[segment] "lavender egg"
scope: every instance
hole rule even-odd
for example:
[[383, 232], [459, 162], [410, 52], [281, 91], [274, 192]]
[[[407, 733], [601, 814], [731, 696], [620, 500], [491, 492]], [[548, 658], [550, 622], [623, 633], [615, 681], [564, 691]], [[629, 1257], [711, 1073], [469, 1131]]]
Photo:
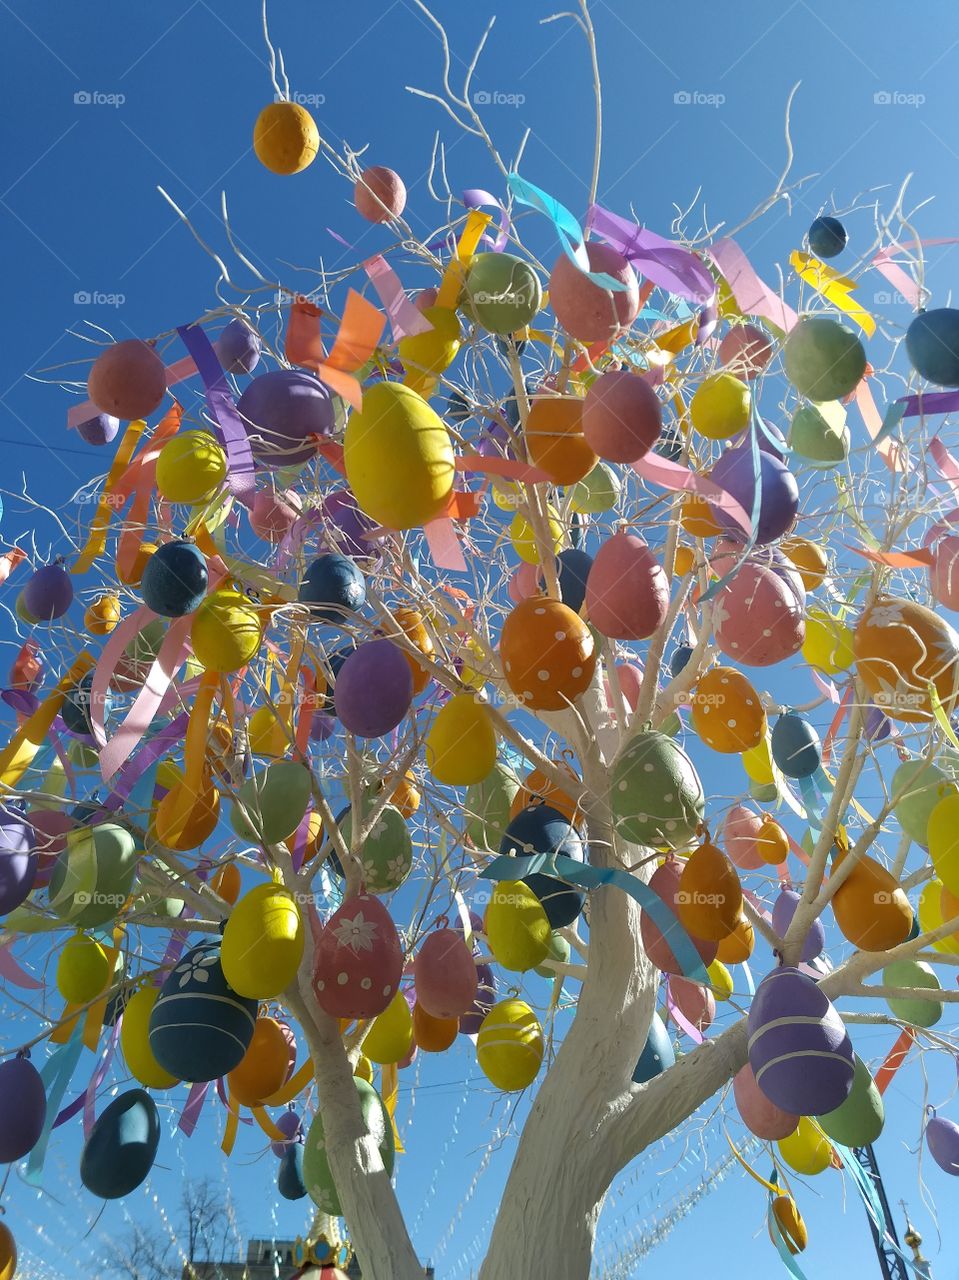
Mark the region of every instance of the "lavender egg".
[[35, 882], [38, 858], [35, 849], [35, 833], [31, 824], [18, 812], [5, 808], [0, 808], [0, 915], [4, 915], [22, 904], [29, 894]]
[[[781, 939], [785, 936], [800, 900], [800, 895], [793, 890], [783, 889], [777, 898], [772, 911], [772, 927]], [[823, 952], [825, 944], [825, 931], [821, 920], [817, 918], [810, 927], [803, 944], [801, 960], [807, 964]]]
[[240, 398], [237, 407], [249, 437], [254, 457], [262, 464], [271, 468], [282, 468], [305, 462], [315, 455], [315, 444], [307, 437], [331, 435], [335, 421], [333, 394], [318, 378], [305, 370], [291, 369], [270, 372], [253, 379]]
[[[771, 453], [760, 451], [759, 463], [760, 502], [755, 541], [760, 545], [775, 541], [790, 529], [794, 523], [799, 501], [799, 490], [795, 478], [785, 465]], [[738, 500], [748, 515], [752, 515], [755, 486], [755, 469], [751, 446], [727, 449], [720, 457], [710, 473], [710, 479]], [[739, 527], [733, 517], [716, 508], [716, 520], [725, 527], [735, 530]]]
[[326, 534], [326, 542], [334, 549], [350, 556], [368, 556], [373, 552], [373, 541], [369, 536], [378, 525], [359, 509], [354, 496], [349, 489], [343, 488], [331, 492], [325, 497], [321, 508], [323, 520], [337, 531], [331, 536]]
[[236, 318], [227, 325], [213, 344], [214, 349], [221, 364], [225, 371], [236, 374], [250, 374], [258, 363], [261, 355], [261, 338], [243, 320]]
[[839, 1107], [851, 1092], [855, 1069], [852, 1044], [840, 1016], [814, 980], [792, 967], [781, 967], [768, 974], [759, 987], [750, 1007], [747, 1023], [749, 1061], [760, 1089], [778, 1108], [795, 1115], [822, 1115]]
[[947, 1119], [935, 1115], [933, 1111], [925, 1129], [926, 1142], [930, 1153], [939, 1167], [953, 1176], [959, 1175], [959, 1126]]
[[108, 414], [101, 413], [77, 425], [76, 430], [80, 437], [87, 443], [94, 446], [101, 446], [111, 443], [115, 438], [119, 430], [120, 420]]
[[276, 1157], [281, 1158], [287, 1151], [290, 1145], [302, 1131], [302, 1121], [296, 1110], [287, 1110], [276, 1121], [277, 1128], [286, 1136], [286, 1141], [282, 1142], [276, 1141], [271, 1142], [271, 1150]]
[[40, 1137], [46, 1117], [46, 1097], [43, 1083], [39, 1073], [27, 1057], [15, 1057], [0, 1064], [0, 1163], [7, 1164], [21, 1159], [33, 1149]]
[[411, 669], [403, 652], [388, 639], [378, 639], [361, 644], [344, 662], [336, 678], [334, 701], [337, 716], [348, 731], [365, 738], [382, 736], [397, 727], [409, 710], [412, 701], [413, 681]]
[[487, 964], [481, 963], [476, 966], [478, 984], [472, 1010], [459, 1018], [459, 1032], [465, 1035], [477, 1035], [485, 1017], [495, 1005], [497, 992], [495, 976], [491, 967]]
[[68, 610], [74, 598], [74, 592], [71, 577], [61, 562], [55, 562], [36, 570], [23, 588], [23, 602], [29, 614], [40, 621], [51, 621], [62, 617]]

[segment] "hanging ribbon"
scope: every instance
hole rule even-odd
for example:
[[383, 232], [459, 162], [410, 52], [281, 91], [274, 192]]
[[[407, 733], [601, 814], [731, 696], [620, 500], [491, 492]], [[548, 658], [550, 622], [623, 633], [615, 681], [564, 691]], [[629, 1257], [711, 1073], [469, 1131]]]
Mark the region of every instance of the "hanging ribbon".
[[329, 355], [325, 355], [320, 332], [321, 309], [304, 299], [296, 298], [291, 306], [285, 341], [285, 354], [290, 363], [312, 370], [318, 378], [358, 410], [362, 407], [362, 390], [356, 374], [372, 357], [382, 337], [387, 317], [361, 295], [350, 288], [338, 331]]
[[214, 424], [217, 436], [226, 453], [227, 465], [227, 484], [234, 497], [246, 508], [252, 508], [256, 488], [255, 467], [250, 440], [233, 399], [223, 368], [205, 331], [197, 324], [177, 327], [177, 332], [195, 362], [203, 383], [208, 410]]
[[93, 668], [95, 661], [92, 654], [83, 649], [50, 694], [18, 729], [8, 744], [0, 753], [0, 786], [12, 788], [18, 784], [46, 740], [54, 720], [61, 708], [68, 692]]
[[47, 1061], [40, 1073], [47, 1099], [46, 1116], [40, 1137], [30, 1153], [24, 1177], [31, 1186], [40, 1187], [42, 1182], [42, 1173], [50, 1137], [66, 1091], [78, 1063], [83, 1047], [80, 1024], [76, 1023], [68, 1042], [57, 1048]]
[[840, 274], [814, 256], [794, 249], [789, 260], [798, 276], [812, 286], [821, 296], [846, 315], [870, 338], [875, 333], [876, 325], [875, 319], [850, 296], [857, 286], [856, 282]]
[[14, 957], [11, 950], [12, 938], [0, 943], [0, 975], [5, 981], [25, 990], [40, 990], [44, 989], [44, 984], [26, 973]]
[[398, 342], [402, 338], [430, 331], [433, 327], [423, 313], [407, 297], [398, 276], [382, 255], [376, 255], [363, 263], [364, 269], [385, 310], [390, 322], [393, 339]]
[[911, 1027], [906, 1027], [901, 1032], [883, 1063], [875, 1074], [874, 1082], [880, 1095], [884, 1094], [892, 1080], [904, 1062], [912, 1046], [915, 1042], [915, 1033]]
[[713, 276], [699, 257], [684, 247], [594, 203], [587, 213], [587, 227], [629, 261], [637, 271], [658, 286], [681, 297], [707, 306], [715, 301], [717, 289]]
[[437, 293], [436, 306], [450, 310], [455, 309], [465, 276], [465, 272], [491, 219], [489, 215], [473, 209], [468, 215], [458, 242], [455, 255], [447, 265]]
[[424, 527], [424, 532], [431, 556], [436, 567], [460, 573], [468, 572], [468, 568], [453, 521], [447, 516], [432, 519]]
[[727, 282], [740, 311], [744, 314], [761, 316], [780, 331], [787, 332], [794, 327], [798, 320], [796, 313], [758, 277], [742, 250], [732, 239], [723, 238], [705, 250]]
[[517, 173], [510, 173], [507, 178], [507, 186], [513, 198], [523, 205], [532, 208], [545, 215], [551, 222], [566, 255], [585, 276], [600, 287], [615, 292], [624, 292], [629, 288], [628, 284], [603, 272], [595, 272], [591, 270], [582, 229], [573, 214], [557, 200], [542, 189], [523, 179]]
[[186, 1102], [180, 1114], [177, 1127], [189, 1138], [193, 1134], [211, 1083], [207, 1082], [191, 1084]]
[[113, 499], [114, 489], [119, 479], [127, 469], [137, 443], [146, 427], [146, 420], [136, 419], [129, 423], [107, 475], [85, 545], [70, 572], [78, 575], [86, 572], [105, 548], [107, 531], [111, 518], [118, 505]]
[[737, 523], [748, 536], [752, 534], [753, 522], [737, 499], [706, 477], [698, 474], [681, 465], [654, 453], [650, 452], [630, 466], [642, 478], [674, 492], [688, 492], [698, 495], [725, 512]]
[[393, 1132], [395, 1150], [397, 1154], [405, 1154], [405, 1149], [395, 1119], [395, 1113], [398, 1100], [399, 1087], [397, 1067], [395, 1063], [381, 1066], [381, 1097], [389, 1116]]
[[499, 199], [491, 193], [483, 189], [465, 189], [462, 193], [463, 204], [469, 209], [475, 209], [484, 206], [489, 206], [495, 208], [499, 211], [499, 233], [492, 245], [492, 250], [497, 253], [504, 250], [509, 240], [509, 235], [511, 228], [511, 222], [508, 211]]

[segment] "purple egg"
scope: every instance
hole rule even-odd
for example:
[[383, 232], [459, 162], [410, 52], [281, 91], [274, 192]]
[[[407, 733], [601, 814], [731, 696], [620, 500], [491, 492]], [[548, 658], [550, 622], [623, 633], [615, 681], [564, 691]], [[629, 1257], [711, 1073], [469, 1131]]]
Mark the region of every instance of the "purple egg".
[[851, 1092], [855, 1070], [853, 1046], [841, 1018], [815, 981], [795, 968], [783, 966], [773, 971], [761, 982], [749, 1010], [747, 1025], [749, 1061], [761, 1092], [778, 1107], [794, 1115], [823, 1115], [839, 1107]]
[[354, 496], [349, 489], [343, 488], [330, 492], [324, 500], [321, 508], [323, 521], [335, 526], [336, 532], [332, 537], [327, 535], [325, 540], [331, 548], [349, 556], [367, 556], [373, 553], [372, 541], [368, 536], [378, 525], [359, 509]]
[[882, 741], [890, 735], [892, 728], [892, 722], [880, 708], [874, 705], [868, 705], [865, 711], [864, 726], [866, 736], [872, 741]]
[[929, 1151], [938, 1166], [946, 1172], [955, 1176], [959, 1174], [959, 1126], [947, 1119], [937, 1116], [931, 1108], [932, 1114], [926, 1125], [925, 1136]]
[[514, 457], [509, 441], [509, 436], [504, 424], [494, 421], [487, 426], [476, 445], [476, 452], [483, 456]]
[[68, 610], [74, 598], [73, 586], [71, 577], [61, 562], [57, 561], [36, 570], [26, 584], [22, 592], [24, 606], [32, 617], [42, 621], [51, 621], [62, 617]]
[[99, 414], [77, 425], [76, 429], [81, 438], [90, 445], [101, 446], [111, 443], [117, 435], [120, 424], [120, 419], [107, 414]]
[[[789, 889], [783, 889], [777, 898], [772, 911], [772, 927], [781, 939], [785, 936], [801, 897], [797, 892]], [[801, 960], [807, 963], [822, 953], [825, 945], [825, 934], [822, 922], [817, 918], [810, 927], [803, 944]]]
[[19, 1056], [0, 1063], [0, 1163], [7, 1164], [21, 1159], [31, 1151], [39, 1139], [45, 1122], [47, 1106], [44, 1086], [39, 1073], [28, 1058]]
[[20, 813], [0, 806], [0, 915], [4, 915], [22, 904], [33, 887], [36, 877], [38, 859], [35, 849], [35, 833], [32, 825]]
[[285, 1154], [289, 1146], [302, 1131], [302, 1121], [296, 1110], [287, 1110], [276, 1120], [276, 1126], [287, 1138], [286, 1142], [271, 1141], [271, 1149], [274, 1155], [280, 1158]]
[[412, 672], [403, 652], [388, 639], [378, 639], [359, 645], [344, 662], [337, 675], [334, 696], [335, 713], [346, 729], [360, 737], [379, 737], [397, 727], [409, 710], [413, 692]]
[[[771, 453], [760, 451], [760, 505], [756, 540], [760, 545], [775, 541], [788, 531], [794, 523], [799, 501], [799, 491], [795, 478], [785, 465]], [[754, 462], [751, 448], [742, 446], [726, 450], [718, 459], [710, 474], [710, 479], [737, 499], [748, 515], [752, 514], [755, 485]], [[732, 517], [716, 507], [715, 512], [717, 521], [724, 527], [734, 530], [739, 527]]]
[[229, 323], [212, 345], [224, 370], [236, 374], [250, 374], [259, 362], [261, 351], [261, 338], [243, 320], [236, 318]]
[[312, 741], [321, 742], [328, 740], [336, 730], [336, 718], [323, 711], [314, 711], [310, 725], [309, 736]]
[[333, 394], [325, 384], [306, 370], [291, 369], [270, 372], [253, 379], [241, 396], [237, 406], [250, 439], [254, 458], [269, 468], [282, 468], [307, 461], [315, 455], [315, 444], [306, 439], [311, 436], [328, 437], [335, 426]]
[[496, 980], [492, 969], [488, 964], [482, 963], [476, 966], [478, 981], [477, 991], [472, 1010], [459, 1018], [459, 1032], [465, 1035], [477, 1035], [484, 1019], [496, 1002]]

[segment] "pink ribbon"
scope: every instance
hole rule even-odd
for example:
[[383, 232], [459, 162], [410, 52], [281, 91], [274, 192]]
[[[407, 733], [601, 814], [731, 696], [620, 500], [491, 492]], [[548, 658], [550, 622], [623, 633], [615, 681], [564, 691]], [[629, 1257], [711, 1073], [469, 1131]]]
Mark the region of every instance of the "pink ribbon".
[[691, 492], [707, 499], [713, 505], [724, 511], [743, 529], [747, 536], [752, 535], [752, 520], [740, 503], [729, 493], [707, 478], [691, 471], [687, 468], [654, 453], [647, 453], [644, 457], [631, 464], [633, 470], [644, 479], [676, 492]]
[[22, 968], [13, 955], [10, 949], [11, 942], [0, 944], [0, 977], [12, 984], [26, 990], [42, 990], [44, 984], [31, 976]]
[[434, 328], [424, 315], [406, 296], [399, 278], [382, 255], [377, 255], [364, 262], [364, 269], [385, 310], [390, 321], [393, 336], [396, 340], [430, 331]]
[[457, 572], [467, 572], [467, 566], [455, 527], [449, 517], [443, 516], [428, 522], [424, 527], [424, 531], [432, 559], [437, 567]]
[[759, 278], [741, 249], [732, 239], [724, 238], [711, 245], [706, 251], [726, 280], [742, 314], [758, 315], [768, 320], [778, 328], [787, 332], [799, 321], [796, 313]]

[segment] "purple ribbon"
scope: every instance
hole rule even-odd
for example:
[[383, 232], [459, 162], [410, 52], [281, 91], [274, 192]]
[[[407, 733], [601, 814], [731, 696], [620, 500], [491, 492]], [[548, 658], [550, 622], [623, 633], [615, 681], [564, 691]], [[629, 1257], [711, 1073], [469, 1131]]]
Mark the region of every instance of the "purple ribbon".
[[129, 796], [136, 783], [153, 763], [165, 754], [172, 744], [183, 740], [189, 723], [189, 712], [184, 712], [140, 747], [137, 753], [121, 770], [115, 787], [102, 803], [102, 812], [114, 811], [119, 808]]
[[595, 234], [622, 254], [638, 271], [658, 286], [689, 300], [708, 306], [716, 297], [716, 284], [706, 265], [692, 252], [594, 203], [588, 212], [587, 225]]
[[248, 508], [252, 507], [255, 493], [255, 466], [249, 439], [232, 397], [223, 369], [208, 337], [199, 325], [179, 326], [176, 330], [194, 361], [203, 383], [208, 408], [227, 456], [227, 482], [231, 492], [241, 504]]
[[500, 200], [494, 195], [484, 189], [472, 188], [463, 191], [462, 198], [464, 205], [470, 209], [478, 208], [484, 206], [491, 206], [500, 210], [499, 226], [501, 231], [492, 245], [493, 252], [501, 252], [508, 244], [511, 222], [508, 212]]
[[193, 1134], [211, 1082], [193, 1083], [178, 1121], [178, 1128], [189, 1137]]

